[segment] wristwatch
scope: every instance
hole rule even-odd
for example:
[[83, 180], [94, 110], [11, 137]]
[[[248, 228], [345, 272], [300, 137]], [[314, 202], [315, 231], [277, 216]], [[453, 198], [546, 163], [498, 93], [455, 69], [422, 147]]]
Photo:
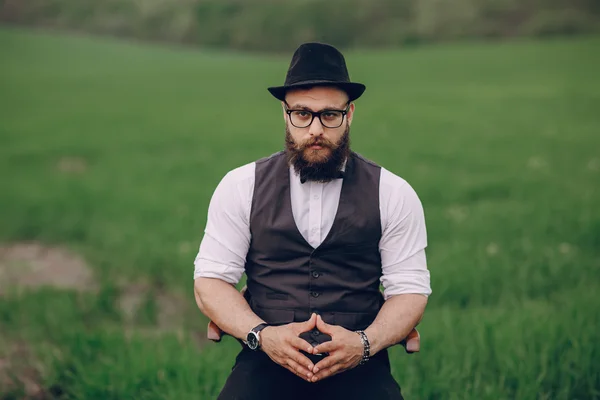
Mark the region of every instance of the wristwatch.
[[255, 350], [259, 349], [260, 345], [260, 331], [270, 325], [266, 323], [261, 323], [250, 331], [247, 335], [246, 343], [251, 350]]

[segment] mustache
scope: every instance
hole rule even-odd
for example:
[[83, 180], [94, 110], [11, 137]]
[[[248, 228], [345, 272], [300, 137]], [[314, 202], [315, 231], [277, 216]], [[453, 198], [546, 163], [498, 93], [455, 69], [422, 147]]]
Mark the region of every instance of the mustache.
[[304, 150], [312, 146], [313, 146], [317, 145], [325, 148], [334, 149], [335, 149], [339, 146], [327, 139], [322, 137], [318, 137], [320, 138], [309, 139], [304, 141], [300, 143], [296, 143], [296, 146], [298, 150]]

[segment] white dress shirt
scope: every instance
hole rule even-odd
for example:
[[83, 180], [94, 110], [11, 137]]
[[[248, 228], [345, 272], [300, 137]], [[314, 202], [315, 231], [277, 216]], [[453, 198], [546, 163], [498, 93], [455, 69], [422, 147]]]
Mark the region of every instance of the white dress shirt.
[[[381, 167], [379, 200], [382, 234], [379, 245], [382, 265], [381, 283], [384, 289], [384, 298], [400, 294], [414, 293], [429, 296], [431, 292], [429, 271], [427, 267], [425, 251], [427, 240], [425, 221], [422, 205], [415, 191], [405, 180]], [[200, 277], [218, 278], [234, 285], [238, 283], [243, 274], [251, 237], [249, 223], [255, 176], [255, 163], [251, 163], [228, 172], [215, 190], [210, 202], [205, 233], [195, 260], [194, 279]], [[337, 211], [343, 180], [339, 179], [326, 183], [310, 182], [301, 183], [298, 175], [290, 167], [290, 185], [292, 212], [299, 231], [309, 244], [315, 248], [325, 239], [332, 226]]]

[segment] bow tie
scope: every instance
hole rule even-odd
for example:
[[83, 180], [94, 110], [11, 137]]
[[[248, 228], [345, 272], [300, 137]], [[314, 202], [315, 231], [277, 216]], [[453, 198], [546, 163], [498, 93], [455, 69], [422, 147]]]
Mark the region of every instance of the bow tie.
[[[343, 179], [344, 177], [344, 171], [338, 171], [333, 177], [333, 179]], [[307, 180], [307, 179], [306, 175], [302, 174], [300, 176], [300, 180], [301, 184], [304, 184]]]

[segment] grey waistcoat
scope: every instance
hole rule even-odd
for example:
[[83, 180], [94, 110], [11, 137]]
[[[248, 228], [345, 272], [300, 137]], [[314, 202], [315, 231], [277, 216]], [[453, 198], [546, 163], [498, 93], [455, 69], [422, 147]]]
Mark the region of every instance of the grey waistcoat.
[[[251, 241], [246, 261], [247, 287], [246, 297], [253, 311], [269, 324], [283, 324], [307, 320], [313, 312], [320, 314], [325, 322], [342, 326], [349, 330], [366, 329], [375, 318], [383, 302], [379, 289], [381, 270], [379, 243], [382, 233], [379, 204], [380, 167], [366, 160], [356, 153], [351, 153], [346, 166], [338, 209], [331, 230], [320, 246], [315, 249], [306, 241], [297, 228], [291, 208], [289, 167], [284, 153], [280, 152], [256, 162], [255, 183], [250, 218]], [[314, 345], [330, 340], [329, 336], [315, 330], [300, 336]]]

